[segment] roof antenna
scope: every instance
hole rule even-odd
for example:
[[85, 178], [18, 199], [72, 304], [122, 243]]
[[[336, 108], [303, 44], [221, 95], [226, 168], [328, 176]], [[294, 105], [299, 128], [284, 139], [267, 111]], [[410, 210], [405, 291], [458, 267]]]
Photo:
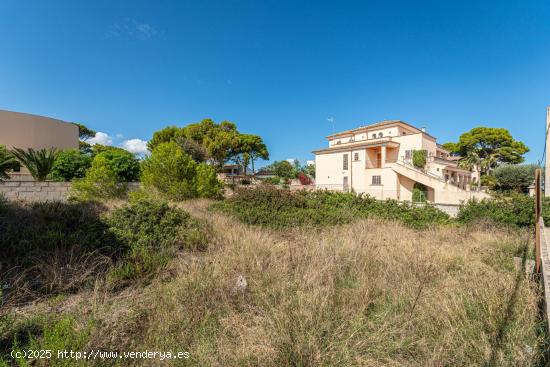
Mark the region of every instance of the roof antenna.
[[334, 117], [330, 117], [326, 119], [328, 120], [327, 121], [332, 124], [332, 132], [335, 133], [335, 126], [334, 121], [335, 123], [335, 119]]

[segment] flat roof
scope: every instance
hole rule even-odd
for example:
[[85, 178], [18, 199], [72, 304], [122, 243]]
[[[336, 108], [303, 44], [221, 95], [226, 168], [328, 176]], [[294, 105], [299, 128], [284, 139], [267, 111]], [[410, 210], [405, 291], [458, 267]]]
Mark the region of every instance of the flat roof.
[[347, 130], [329, 135], [326, 138], [328, 139], [336, 137], [345, 136], [353, 134], [358, 132], [365, 131], [371, 129], [384, 127], [394, 125], [402, 125], [415, 131], [418, 133], [422, 133], [434, 139], [436, 138], [418, 128], [408, 123], [401, 120], [384, 120], [382, 121], [376, 122], [372, 124], [361, 126], [357, 128]]

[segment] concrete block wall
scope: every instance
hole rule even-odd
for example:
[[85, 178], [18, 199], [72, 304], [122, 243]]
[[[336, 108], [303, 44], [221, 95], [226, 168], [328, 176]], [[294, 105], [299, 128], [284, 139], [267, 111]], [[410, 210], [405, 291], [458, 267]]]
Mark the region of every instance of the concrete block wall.
[[[60, 201], [67, 202], [71, 186], [71, 182], [61, 182], [47, 181], [43, 182], [31, 181], [23, 181], [7, 180], [9, 181], [0, 182], [0, 193], [9, 200], [19, 200], [31, 202], [52, 201]], [[140, 182], [128, 182], [128, 190], [133, 191], [140, 189]]]
[[48, 181], [44, 182], [28, 181], [11, 181], [0, 182], [0, 193], [9, 200], [36, 201], [67, 201], [68, 195], [70, 188], [70, 182], [52, 182]]

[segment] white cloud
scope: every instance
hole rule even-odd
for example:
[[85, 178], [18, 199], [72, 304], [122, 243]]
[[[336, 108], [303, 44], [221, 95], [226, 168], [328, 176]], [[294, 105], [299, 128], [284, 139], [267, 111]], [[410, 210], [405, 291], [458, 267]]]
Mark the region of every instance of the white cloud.
[[287, 158], [286, 161], [292, 164], [294, 164], [294, 163], [296, 159], [297, 158]]
[[112, 37], [123, 39], [132, 39], [137, 38], [143, 40], [147, 40], [151, 39], [159, 34], [159, 31], [152, 25], [147, 23], [139, 22], [134, 19], [127, 18], [122, 21], [111, 25], [108, 34]]
[[107, 134], [103, 132], [97, 132], [94, 137], [91, 138], [87, 140], [88, 143], [92, 145], [98, 144], [105, 145], [112, 145], [113, 141], [112, 137]]
[[121, 133], [119, 133], [114, 136], [118, 139], [123, 139], [124, 137], [125, 136]]
[[125, 140], [125, 141], [121, 143], [121, 147], [126, 150], [132, 153], [137, 154], [144, 155], [148, 154], [147, 146], [147, 142], [143, 140], [139, 139], [135, 138], [137, 139], [133, 139]]
[[313, 160], [307, 160], [306, 163], [307, 166], [314, 165], [315, 163], [315, 161]]

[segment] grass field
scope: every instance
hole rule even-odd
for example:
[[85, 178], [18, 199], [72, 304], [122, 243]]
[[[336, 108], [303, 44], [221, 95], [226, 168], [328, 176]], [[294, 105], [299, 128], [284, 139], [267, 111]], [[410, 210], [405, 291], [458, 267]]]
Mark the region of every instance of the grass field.
[[[105, 280], [98, 276], [94, 285], [77, 293], [45, 299], [5, 312], [0, 329], [3, 350], [16, 333], [23, 344], [40, 347], [117, 350], [186, 351], [191, 354], [187, 360], [163, 361], [157, 365], [201, 366], [544, 366], [542, 346], [543, 325], [538, 316], [538, 289], [518, 271], [514, 270], [513, 256], [526, 256], [531, 235], [527, 230], [505, 230], [490, 226], [439, 226], [423, 230], [414, 230], [397, 222], [370, 218], [336, 226], [284, 230], [246, 225], [226, 214], [209, 211], [210, 202], [198, 200], [178, 205], [211, 227], [206, 251], [195, 252], [182, 250], [146, 285], [136, 284], [120, 289], [105, 288]], [[151, 365], [151, 360], [87, 362], [91, 365]]]

